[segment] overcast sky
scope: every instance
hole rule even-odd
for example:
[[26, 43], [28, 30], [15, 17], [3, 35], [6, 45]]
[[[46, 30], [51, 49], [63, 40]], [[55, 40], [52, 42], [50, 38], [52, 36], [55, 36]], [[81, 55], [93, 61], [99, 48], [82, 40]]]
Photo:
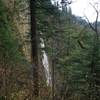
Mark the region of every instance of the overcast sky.
[[[72, 9], [72, 13], [78, 16], [84, 17], [82, 16], [86, 15], [91, 22], [95, 21], [96, 16], [95, 12], [93, 8], [89, 3], [92, 3], [93, 5], [96, 4], [97, 6], [96, 2], [98, 2], [100, 4], [100, 0], [73, 0], [74, 2], [70, 5]], [[98, 10], [100, 10], [100, 7], [98, 7]], [[100, 22], [100, 18], [99, 16], [99, 20]], [[59, 1], [60, 3], [60, 0], [56, 0]], [[100, 6], [100, 5], [99, 5], [99, 6]]]

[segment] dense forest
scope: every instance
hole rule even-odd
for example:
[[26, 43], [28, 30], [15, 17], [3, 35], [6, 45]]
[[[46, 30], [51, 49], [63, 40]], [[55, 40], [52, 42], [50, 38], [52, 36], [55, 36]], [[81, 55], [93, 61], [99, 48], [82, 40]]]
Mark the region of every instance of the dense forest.
[[59, 2], [55, 0], [0, 0], [0, 100], [100, 100], [100, 41], [99, 37], [100, 29], [100, 22], [98, 21], [99, 15], [98, 4], [100, 3], [92, 4], [90, 3], [91, 7], [95, 10], [96, 17], [94, 22], [90, 22], [89, 18], [85, 14], [85, 18], [78, 16], [72, 14], [72, 10], [70, 6], [74, 1], [68, 0], [59, 0]]

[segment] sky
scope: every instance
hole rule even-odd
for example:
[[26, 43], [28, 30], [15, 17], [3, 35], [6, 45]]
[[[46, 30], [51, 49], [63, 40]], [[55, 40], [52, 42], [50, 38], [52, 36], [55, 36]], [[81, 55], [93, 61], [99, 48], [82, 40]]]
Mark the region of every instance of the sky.
[[[100, 6], [100, 0], [74, 0], [74, 2], [70, 5], [72, 9], [72, 12], [73, 14], [80, 16], [84, 18], [85, 15], [90, 20], [90, 22], [92, 22], [95, 21], [96, 18], [96, 13], [93, 7], [92, 7], [92, 5], [95, 5], [97, 7], [97, 5], [96, 2], [98, 2], [99, 3], [99, 6]], [[100, 7], [98, 7], [98, 10], [100, 10]], [[100, 16], [98, 20], [100, 20]], [[90, 4], [90, 3], [92, 3]], [[93, 4], [91, 5], [91, 4]]]
[[[97, 8], [97, 1], [99, 5], [98, 7], [98, 11], [100, 11], [100, 0], [73, 0], [73, 3], [70, 5], [72, 9], [72, 13], [76, 15], [77, 16], [83, 17], [83, 19], [85, 19], [84, 15], [85, 16], [89, 19], [90, 22], [94, 22], [96, 18], [96, 14], [95, 11], [91, 5], [92, 4], [93, 6], [94, 4]], [[98, 20], [100, 21], [100, 16]], [[56, 0], [59, 1], [60, 3], [60, 0]], [[90, 4], [90, 3], [91, 3], [91, 4]]]

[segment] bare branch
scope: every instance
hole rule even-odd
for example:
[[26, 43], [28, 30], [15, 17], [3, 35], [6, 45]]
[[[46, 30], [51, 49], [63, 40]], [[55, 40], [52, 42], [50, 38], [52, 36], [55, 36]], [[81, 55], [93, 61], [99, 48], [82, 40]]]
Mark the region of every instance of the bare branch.
[[29, 7], [29, 6], [22, 9], [20, 9], [20, 12], [25, 12], [23, 11], [29, 10]]
[[92, 4], [90, 2], [90, 4], [94, 9], [96, 13], [95, 26], [95, 30], [97, 33], [97, 24], [99, 15], [98, 6], [97, 8]]
[[79, 45], [82, 49], [86, 49], [86, 48], [80, 40], [77, 40], [77, 41]]
[[95, 29], [91, 23], [90, 22], [86, 15], [83, 16], [86, 18], [86, 19], [90, 27], [94, 32], [95, 30]]

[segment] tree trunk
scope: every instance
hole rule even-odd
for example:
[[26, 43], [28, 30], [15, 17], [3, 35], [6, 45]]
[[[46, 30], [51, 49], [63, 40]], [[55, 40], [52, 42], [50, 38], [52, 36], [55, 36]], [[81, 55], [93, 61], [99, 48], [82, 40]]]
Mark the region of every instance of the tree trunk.
[[33, 65], [32, 63], [33, 71], [33, 85], [34, 89], [33, 94], [34, 97], [38, 97], [39, 95], [39, 84], [38, 80], [39, 82], [38, 77], [38, 46], [37, 39], [36, 26], [36, 15], [35, 17], [36, 13], [36, 0], [30, 0], [30, 9], [31, 23], [31, 41], [32, 55], [31, 53], [32, 59], [32, 61]]

